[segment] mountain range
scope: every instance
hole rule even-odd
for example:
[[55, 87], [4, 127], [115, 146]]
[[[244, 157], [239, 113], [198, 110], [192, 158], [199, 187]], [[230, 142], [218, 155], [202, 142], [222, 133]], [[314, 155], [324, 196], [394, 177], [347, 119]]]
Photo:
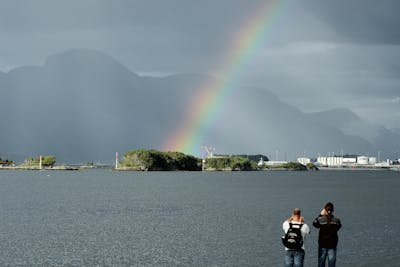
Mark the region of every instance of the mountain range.
[[[16, 68], [6, 73], [0, 72], [0, 111], [2, 115], [0, 137], [0, 157], [21, 160], [29, 156], [44, 155], [55, 155], [58, 162], [78, 163], [90, 161], [112, 162], [114, 153], [137, 148], [151, 148], [160, 149], [168, 136], [181, 126], [187, 106], [204, 82], [214, 78], [204, 74], [180, 74], [163, 77], [147, 77], [136, 74], [111, 57], [98, 51], [86, 49], [74, 49], [50, 56], [42, 66], [25, 66]], [[278, 97], [270, 92], [267, 83], [264, 88], [250, 88], [242, 85], [230, 95], [222, 105], [220, 113], [216, 115], [206, 137], [207, 144], [215, 147], [218, 153], [227, 154], [262, 154], [269, 155], [270, 159], [293, 159], [301, 155], [310, 156], [345, 153], [375, 155], [379, 152], [382, 157], [400, 158], [400, 133], [398, 129], [390, 129], [365, 122], [349, 109], [344, 108], [313, 113], [305, 113], [295, 107], [282, 102]]]

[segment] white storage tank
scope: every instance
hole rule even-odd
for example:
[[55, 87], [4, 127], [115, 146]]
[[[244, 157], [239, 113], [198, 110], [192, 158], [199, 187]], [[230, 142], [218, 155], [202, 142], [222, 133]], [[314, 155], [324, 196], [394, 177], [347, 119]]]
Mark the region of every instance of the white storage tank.
[[346, 164], [355, 164], [357, 161], [358, 160], [354, 157], [347, 157], [343, 158], [343, 163]]
[[319, 164], [319, 165], [326, 166], [328, 165], [327, 161], [327, 157], [319, 157], [318, 156], [317, 161]]
[[369, 158], [365, 156], [360, 156], [358, 157], [357, 158], [357, 164], [362, 165], [368, 165]]
[[375, 165], [377, 162], [377, 158], [375, 157], [369, 157], [369, 164], [371, 165]]
[[301, 157], [303, 158], [298, 158], [297, 160], [300, 164], [305, 165], [306, 165], [311, 162], [310, 158]]

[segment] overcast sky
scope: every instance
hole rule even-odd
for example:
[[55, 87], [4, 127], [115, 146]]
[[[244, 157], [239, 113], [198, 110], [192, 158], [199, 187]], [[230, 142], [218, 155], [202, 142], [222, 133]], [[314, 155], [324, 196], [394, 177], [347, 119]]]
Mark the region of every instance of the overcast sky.
[[[176, 0], [36, 0], [0, 0], [0, 70], [4, 72], [22, 65], [41, 65], [49, 55], [73, 48], [87, 48], [96, 49], [112, 56], [137, 74], [164, 75], [183, 72], [211, 72], [218, 63], [216, 59], [220, 58], [230, 46], [236, 32], [266, 0], [206, 0], [198, 1]], [[283, 100], [298, 107], [304, 111], [316, 111], [339, 107], [349, 108], [368, 121], [384, 125], [389, 128], [400, 128], [400, 0], [333, 0], [329, 1], [311, 0], [287, 0], [277, 3], [282, 9], [263, 45], [247, 68], [242, 70], [242, 78], [239, 82], [244, 85], [260, 87], [275, 93]]]

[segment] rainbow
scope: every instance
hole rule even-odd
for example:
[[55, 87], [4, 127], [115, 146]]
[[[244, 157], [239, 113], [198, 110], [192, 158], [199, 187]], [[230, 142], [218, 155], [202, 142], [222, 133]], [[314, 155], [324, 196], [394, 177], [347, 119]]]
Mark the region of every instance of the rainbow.
[[182, 126], [167, 139], [163, 146], [163, 150], [168, 151], [179, 151], [195, 155], [199, 155], [204, 140], [224, 105], [223, 104], [231, 93], [236, 89], [242, 73], [246, 66], [255, 56], [260, 50], [265, 42], [267, 35], [271, 32], [273, 24], [279, 16], [283, 7], [284, 0], [267, 0], [262, 6], [258, 6], [254, 14], [251, 14], [229, 43], [233, 45], [227, 50], [228, 52], [219, 65], [220, 67], [214, 72], [219, 74], [217, 78], [214, 77], [205, 82], [196, 92], [198, 92], [186, 108], [186, 114]]

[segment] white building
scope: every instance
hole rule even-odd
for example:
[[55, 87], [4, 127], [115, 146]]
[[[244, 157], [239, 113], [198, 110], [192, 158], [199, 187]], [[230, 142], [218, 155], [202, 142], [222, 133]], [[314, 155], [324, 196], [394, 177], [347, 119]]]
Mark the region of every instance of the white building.
[[349, 165], [356, 164], [357, 162], [357, 158], [355, 157], [344, 157], [343, 160], [343, 164], [345, 165]]
[[344, 157], [334, 156], [332, 157], [319, 157], [317, 158], [317, 162], [322, 166], [334, 167], [345, 166], [357, 166], [355, 165], [364, 166], [374, 166], [378, 164], [377, 161], [376, 157], [360, 156], [346, 156]]
[[385, 161], [379, 162], [375, 164], [375, 166], [380, 167], [388, 167], [393, 163], [388, 159]]
[[334, 167], [338, 167], [343, 166], [343, 157], [334, 156], [332, 157], [319, 157], [317, 158], [317, 162], [322, 166]]
[[264, 165], [269, 166], [277, 166], [282, 165], [288, 163], [287, 161], [263, 161], [262, 159], [258, 162], [258, 166], [260, 167]]
[[307, 164], [311, 163], [311, 159], [309, 158], [303, 157], [301, 157], [297, 159], [298, 162], [303, 165], [307, 165]]
[[357, 159], [357, 164], [360, 165], [368, 165], [369, 163], [369, 158], [366, 156], [358, 156]]
[[369, 165], [375, 165], [377, 162], [377, 158], [375, 157], [369, 157]]

